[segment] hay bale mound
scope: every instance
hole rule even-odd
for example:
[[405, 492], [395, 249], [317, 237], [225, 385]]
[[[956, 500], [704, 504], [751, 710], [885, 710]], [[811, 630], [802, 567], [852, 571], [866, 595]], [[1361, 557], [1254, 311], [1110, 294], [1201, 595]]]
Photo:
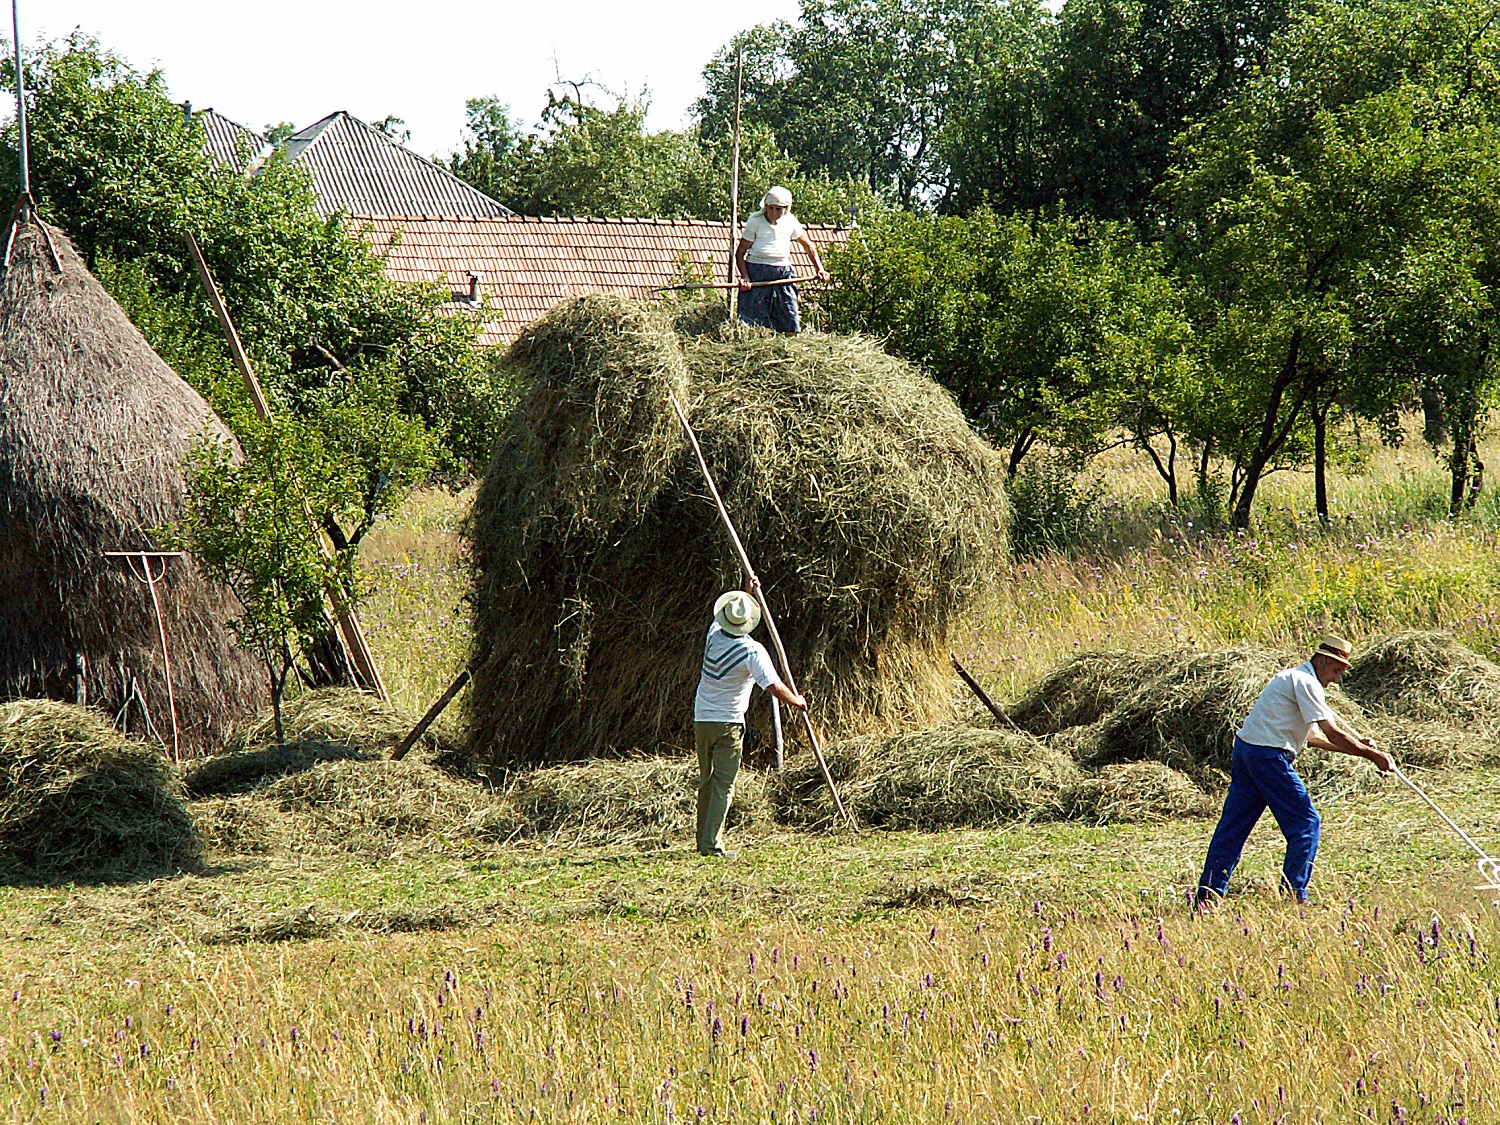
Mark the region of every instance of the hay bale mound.
[[227, 797], [196, 802], [190, 809], [196, 828], [206, 850], [212, 853], [263, 856], [291, 850], [293, 840], [303, 839], [306, 834], [274, 805], [254, 795], [234, 795]]
[[[820, 718], [836, 737], [932, 724], [951, 715], [952, 677], [946, 662], [947, 629], [997, 580], [1006, 561], [1005, 463], [972, 432], [949, 393], [869, 340], [807, 334], [793, 338], [731, 329], [681, 342], [648, 312], [612, 299], [581, 298], [556, 310], [512, 349], [511, 362], [530, 384], [490, 467], [471, 521], [476, 582], [476, 647], [494, 655], [475, 677], [470, 733], [476, 757], [503, 768], [691, 746], [691, 701], [713, 598], [742, 579], [689, 449], [677, 434], [668, 395], [678, 368], [663, 351], [685, 360], [691, 383], [687, 406], [728, 505], [768, 588], [798, 680], [818, 701]], [[620, 417], [555, 406], [557, 382], [575, 388], [578, 401], [593, 402], [583, 388], [599, 384], [632, 404]], [[592, 461], [563, 457], [568, 472], [557, 473], [558, 451], [600, 448]], [[535, 335], [550, 341], [542, 368]]]
[[[678, 759], [601, 760], [525, 771], [515, 776], [502, 797], [513, 833], [520, 838], [546, 840], [570, 846], [609, 846], [668, 847], [694, 843], [696, 828], [696, 794], [699, 778], [697, 763]], [[763, 778], [751, 769], [739, 771], [727, 824], [738, 829], [765, 827], [771, 819]]]
[[1399, 765], [1429, 768], [1466, 768], [1500, 764], [1500, 748], [1494, 734], [1477, 725], [1455, 725], [1445, 722], [1415, 720], [1374, 712], [1360, 729], [1376, 738], [1378, 746], [1395, 756]]
[[[1033, 819], [1053, 819], [1061, 814], [1063, 792], [1081, 778], [1075, 762], [1035, 739], [1011, 732], [965, 728], [948, 728], [890, 736], [867, 736], [831, 744], [824, 754], [845, 807], [862, 826], [930, 831], [1001, 824]], [[838, 827], [838, 818], [819, 766], [809, 757], [788, 767], [771, 794], [778, 821], [813, 828]]]
[[1088, 761], [1097, 766], [1128, 761], [1155, 760], [1184, 773], [1205, 789], [1220, 787], [1229, 769], [1234, 736], [1256, 698], [1274, 674], [1293, 663], [1289, 656], [1269, 650], [1247, 647], [1207, 652], [1188, 651], [1170, 654], [1156, 673], [1143, 676], [1134, 689], [1123, 694], [1120, 704], [1101, 721]]
[[1185, 775], [1158, 762], [1148, 761], [1106, 766], [1097, 774], [1084, 778], [1063, 792], [1063, 814], [1066, 818], [1101, 823], [1155, 823], [1170, 819], [1214, 816], [1219, 805]]
[[1172, 667], [1178, 656], [1167, 652], [1145, 653], [1090, 651], [1077, 654], [1053, 669], [1006, 713], [1024, 731], [1040, 736], [1047, 736], [1099, 722], [1145, 681]]
[[170, 763], [155, 749], [122, 736], [102, 715], [71, 705], [39, 700], [21, 700], [0, 705], [0, 861], [30, 875], [47, 878], [162, 874], [193, 863], [200, 845], [193, 824], [180, 798]]
[[[123, 559], [103, 557], [104, 550], [160, 550], [152, 531], [179, 520], [185, 500], [184, 457], [202, 438], [233, 444], [234, 438], [202, 398], [165, 364], [86, 267], [61, 232], [32, 221], [16, 229], [13, 253], [0, 296], [0, 509], [0, 570], [6, 575], [0, 605], [0, 695], [88, 703], [116, 715], [132, 697], [143, 697], [153, 728], [168, 740], [172, 730], [161, 646], [150, 594]], [[235, 607], [227, 591], [203, 579], [189, 558], [171, 561], [157, 584], [171, 659], [177, 714], [185, 750], [195, 752], [221, 743], [230, 724], [251, 712], [264, 694], [264, 676], [231, 633]], [[128, 717], [146, 728], [134, 703]], [[55, 266], [47, 236], [62, 265]]]
[[[346, 688], [324, 688], [303, 693], [283, 706], [284, 746], [276, 745], [274, 720], [269, 710], [234, 730], [223, 753], [206, 759], [186, 771], [186, 791], [195, 798], [243, 793], [287, 775], [302, 772], [324, 762], [348, 760], [369, 761], [388, 756], [414, 726], [416, 719], [364, 692]], [[417, 746], [444, 754], [452, 749], [431, 730]]]
[[1346, 693], [1375, 713], [1419, 721], [1443, 721], [1473, 724], [1492, 734], [1500, 731], [1500, 666], [1468, 648], [1447, 632], [1406, 631], [1383, 637], [1358, 653], [1340, 683]]
[[329, 761], [273, 782], [258, 792], [256, 797], [304, 820], [306, 843], [348, 851], [389, 851], [391, 841], [439, 836], [450, 840], [493, 839], [501, 820], [490, 791], [455, 779], [419, 759], [405, 758], [400, 761]]

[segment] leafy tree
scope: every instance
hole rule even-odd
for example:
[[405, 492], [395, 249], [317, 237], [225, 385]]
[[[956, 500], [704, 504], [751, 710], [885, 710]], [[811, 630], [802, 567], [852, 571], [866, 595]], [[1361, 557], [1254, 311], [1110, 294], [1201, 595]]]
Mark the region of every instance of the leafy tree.
[[737, 53], [743, 51], [745, 64], [744, 119], [764, 125], [805, 176], [864, 181], [874, 192], [901, 205], [919, 205], [940, 200], [951, 186], [942, 142], [957, 95], [980, 81], [987, 38], [974, 30], [994, 18], [995, 4], [974, 0], [803, 0], [798, 22], [763, 25], [737, 36], [710, 61], [704, 72], [705, 94], [694, 111], [707, 136], [719, 134], [733, 118]]
[[[202, 126], [170, 100], [161, 73], [140, 74], [92, 40], [77, 34], [38, 53], [28, 65], [33, 190], [43, 215], [64, 227], [86, 259], [170, 363], [227, 415], [242, 405], [220, 332], [183, 247], [182, 232], [195, 231], [256, 367], [279, 408], [308, 415], [336, 389], [352, 387], [371, 364], [396, 373], [396, 407], [435, 433], [446, 471], [457, 474], [485, 463], [495, 418], [504, 402], [489, 360], [474, 347], [480, 325], [473, 318], [440, 316], [437, 306], [446, 295], [391, 284], [368, 244], [338, 218], [320, 219], [306, 174], [278, 156], [250, 180], [208, 156]], [[0, 142], [0, 193], [14, 193], [14, 127]]]
[[1179, 260], [1204, 297], [1204, 335], [1217, 380], [1213, 398], [1220, 404], [1217, 440], [1234, 465], [1231, 496], [1234, 525], [1248, 526], [1258, 484], [1269, 471], [1315, 456], [1321, 477], [1328, 411], [1349, 398], [1349, 383], [1373, 344], [1360, 328], [1384, 319], [1371, 309], [1390, 288], [1388, 280], [1424, 256], [1420, 249], [1452, 238], [1451, 217], [1479, 181], [1491, 149], [1477, 94], [1491, 85], [1483, 42], [1493, 21], [1467, 0], [1417, 6], [1386, 0], [1367, 0], [1358, 6], [1332, 2], [1305, 13], [1273, 47], [1267, 68], [1220, 111], [1187, 134], [1168, 192]]
[[[646, 126], [647, 103], [618, 101], [610, 108], [595, 107], [575, 91], [559, 96], [553, 90], [539, 131], [528, 133], [510, 116], [509, 109], [494, 99], [472, 99], [468, 104], [469, 122], [464, 147], [448, 164], [453, 172], [513, 209], [526, 214], [675, 217], [723, 220], [728, 218], [733, 147], [727, 135], [706, 136], [701, 130], [651, 132]], [[800, 176], [793, 161], [779, 151], [765, 126], [745, 128], [741, 146], [741, 183], [747, 187], [747, 204], [754, 191], [780, 182], [795, 191], [798, 216], [809, 222], [847, 222], [851, 212], [875, 205], [874, 195], [859, 181], [840, 183]]]
[[[1139, 246], [1125, 229], [1056, 215], [1034, 220], [980, 209], [967, 217], [940, 217], [895, 213], [863, 228], [830, 262], [836, 283], [827, 301], [834, 327], [881, 335], [897, 353], [918, 362], [954, 392], [971, 419], [1008, 448], [1012, 477], [1038, 440], [1085, 455], [1105, 447], [1116, 424], [1127, 422], [1143, 446], [1165, 434], [1173, 452], [1196, 378], [1192, 329], [1181, 296], [1163, 272], [1157, 251]], [[1175, 481], [1175, 451], [1160, 466], [1170, 485]]]
[[208, 440], [196, 447], [189, 460], [189, 493], [183, 522], [171, 530], [173, 541], [190, 552], [203, 571], [234, 591], [242, 606], [234, 625], [240, 643], [260, 658], [267, 670], [278, 746], [285, 744], [281, 702], [300, 654], [314, 654], [332, 630], [324, 609], [324, 589], [331, 583], [352, 583], [351, 553], [324, 554], [303, 504], [325, 509], [341, 500], [328, 492], [339, 476], [326, 451], [295, 419], [269, 423], [251, 422], [242, 428], [243, 461], [225, 444]]

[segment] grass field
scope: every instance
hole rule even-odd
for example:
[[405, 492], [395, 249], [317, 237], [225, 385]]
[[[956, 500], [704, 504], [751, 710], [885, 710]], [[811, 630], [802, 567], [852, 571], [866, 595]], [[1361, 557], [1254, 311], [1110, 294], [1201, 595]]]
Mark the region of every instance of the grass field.
[[[681, 841], [649, 850], [438, 838], [393, 841], [388, 853], [211, 856], [206, 871], [134, 884], [0, 886], [0, 1122], [687, 1121], [1475, 1122], [1500, 1121], [1500, 892], [1478, 893], [1471, 856], [1411, 794], [1388, 780], [1370, 794], [1326, 805], [1314, 904], [1299, 909], [1274, 894], [1281, 842], [1269, 819], [1255, 833], [1230, 900], [1210, 917], [1192, 917], [1185, 904], [1212, 824], [1199, 820], [1105, 827], [1055, 823], [947, 833], [742, 834], [739, 861], [705, 864]], [[1238, 538], [1162, 517], [1153, 484], [1132, 458], [1107, 463], [1116, 543], [1027, 562], [961, 639], [960, 651], [998, 696], [1012, 697], [1074, 647], [1214, 646], [1239, 638], [1301, 646], [1326, 620], [1360, 637], [1406, 625], [1454, 628], [1483, 652], [1500, 642], [1500, 570], [1490, 509], [1459, 525], [1433, 517], [1443, 478], [1414, 451], [1377, 454], [1364, 477], [1336, 482], [1337, 526], [1317, 529], [1306, 478], [1274, 479], [1264, 531]], [[424, 493], [367, 541], [363, 564], [374, 591], [364, 616], [398, 703], [419, 710], [463, 663], [466, 641], [460, 498]], [[1422, 782], [1477, 838], [1500, 847], [1497, 772], [1424, 774]]]

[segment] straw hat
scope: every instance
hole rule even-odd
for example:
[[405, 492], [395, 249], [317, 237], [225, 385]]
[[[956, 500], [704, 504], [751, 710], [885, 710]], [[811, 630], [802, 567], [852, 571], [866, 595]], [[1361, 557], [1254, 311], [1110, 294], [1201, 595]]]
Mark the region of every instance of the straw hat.
[[724, 632], [736, 636], [749, 634], [759, 625], [761, 618], [761, 607], [752, 596], [742, 591], [735, 590], [724, 593], [716, 601], [714, 607], [714, 618]]
[[1352, 647], [1349, 641], [1335, 634], [1329, 633], [1323, 637], [1321, 642], [1315, 650], [1313, 655], [1321, 655], [1339, 662], [1347, 667], [1350, 663], [1350, 658]]
[[767, 191], [762, 200], [762, 208], [769, 206], [791, 207], [793, 200], [792, 193], [784, 187], [774, 186]]

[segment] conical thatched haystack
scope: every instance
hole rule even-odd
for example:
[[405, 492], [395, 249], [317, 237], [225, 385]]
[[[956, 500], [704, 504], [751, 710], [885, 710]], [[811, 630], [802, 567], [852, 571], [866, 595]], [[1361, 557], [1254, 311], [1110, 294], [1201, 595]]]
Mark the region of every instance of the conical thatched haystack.
[[[121, 560], [103, 558], [103, 551], [161, 549], [152, 532], [177, 520], [184, 501], [184, 456], [200, 437], [234, 440], [203, 399], [163, 362], [58, 231], [48, 228], [61, 265], [58, 270], [40, 225], [31, 221], [18, 230], [0, 301], [0, 666], [0, 697], [38, 697], [90, 704], [113, 714], [121, 710], [135, 685], [157, 730], [170, 741], [171, 726], [157, 625], [146, 586]], [[218, 743], [230, 723], [250, 713], [264, 693], [264, 678], [227, 626], [235, 608], [229, 593], [204, 581], [187, 558], [171, 561], [158, 588], [163, 607], [183, 749], [190, 752]], [[130, 729], [141, 729], [139, 708], [131, 706]]]
[[[495, 655], [474, 677], [471, 731], [476, 758], [503, 767], [691, 747], [693, 694], [714, 596], [742, 579], [693, 457], [673, 415], [672, 394], [684, 402], [779, 619], [793, 667], [831, 737], [935, 725], [951, 715], [955, 685], [946, 651], [949, 628], [998, 580], [1007, 556], [1004, 460], [972, 432], [952, 397], [926, 376], [867, 340], [812, 334], [791, 338], [730, 327], [693, 339], [680, 339], [658, 314], [614, 297], [586, 297], [562, 304], [519, 338], [509, 357], [525, 380], [522, 397], [477, 499], [472, 519], [477, 646]], [[750, 721], [763, 722], [766, 706], [758, 703]]]

